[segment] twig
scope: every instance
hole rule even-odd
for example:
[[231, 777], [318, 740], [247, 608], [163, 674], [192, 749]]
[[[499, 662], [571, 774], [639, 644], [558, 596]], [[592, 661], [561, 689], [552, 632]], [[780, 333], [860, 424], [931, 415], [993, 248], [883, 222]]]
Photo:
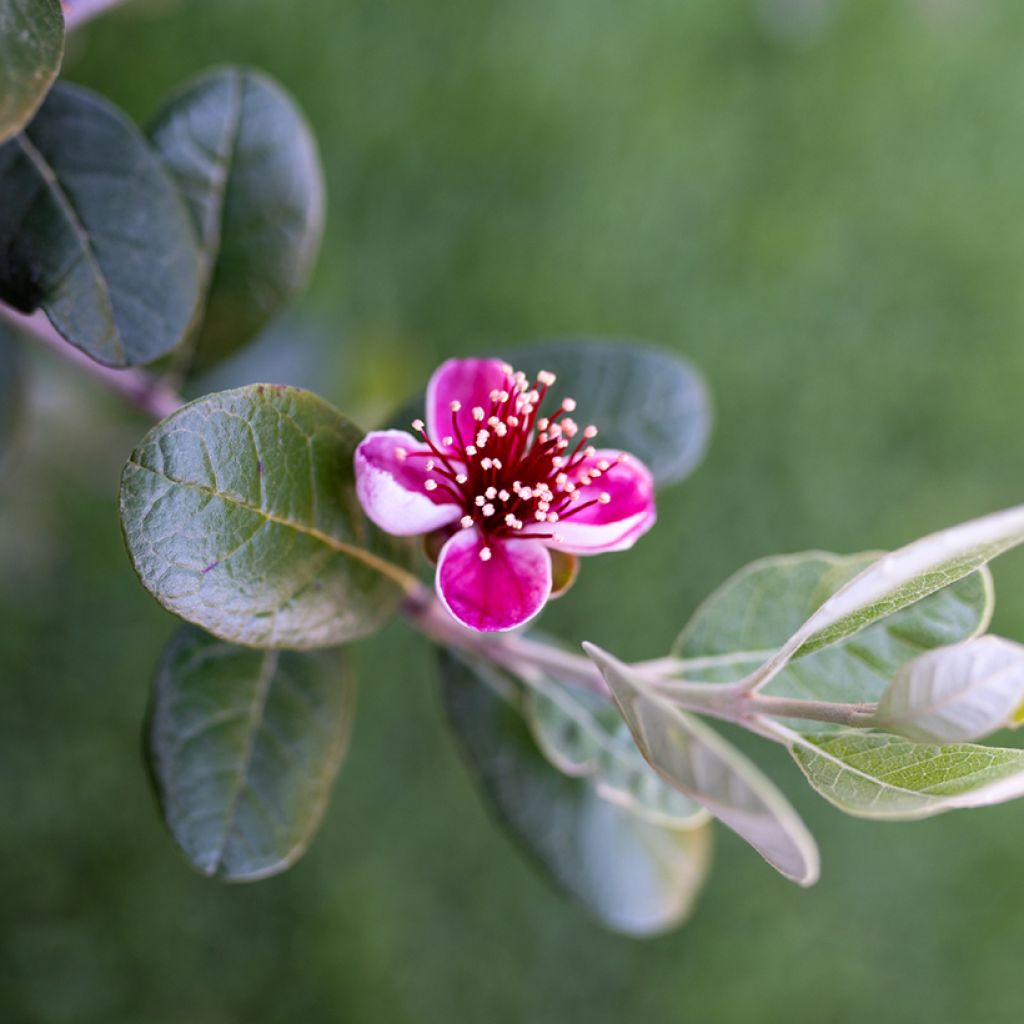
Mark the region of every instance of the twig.
[[86, 374], [103, 383], [127, 402], [158, 421], [179, 409], [184, 400], [164, 382], [143, 371], [135, 369], [115, 369], [103, 366], [96, 362], [62, 338], [41, 312], [25, 316], [0, 302], [0, 319], [28, 334], [44, 346]]

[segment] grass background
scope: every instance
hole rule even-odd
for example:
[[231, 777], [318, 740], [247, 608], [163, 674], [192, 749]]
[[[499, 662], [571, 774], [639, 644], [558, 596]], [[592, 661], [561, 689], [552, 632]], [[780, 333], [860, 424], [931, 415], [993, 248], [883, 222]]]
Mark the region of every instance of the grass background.
[[[143, 122], [181, 81], [211, 64], [232, 61], [262, 66], [293, 91], [319, 135], [328, 184], [329, 222], [317, 274], [300, 308], [277, 330], [275, 354], [248, 365], [318, 389], [367, 424], [421, 384], [439, 359], [552, 335], [605, 334], [651, 338], [690, 356], [706, 371], [719, 421], [705, 466], [661, 500], [659, 529], [632, 552], [587, 566], [570, 600], [552, 606], [546, 626], [633, 657], [657, 657], [708, 590], [753, 557], [808, 548], [848, 551], [897, 545], [925, 531], [1021, 500], [1020, 398], [1024, 375], [1023, 7], [1009, 0], [750, 0], [713, 4], [658, 0], [293, 0], [136, 1], [84, 30], [69, 46], [67, 77], [103, 91]], [[255, 886], [221, 886], [192, 874], [162, 830], [139, 758], [139, 730], [152, 664], [174, 624], [135, 583], [120, 543], [114, 500], [120, 466], [146, 424], [40, 356], [24, 443], [0, 486], [0, 1011], [3, 1021], [158, 1024], [531, 1021], [811, 1022], [1020, 1020], [1016, 975], [1024, 947], [1024, 804], [899, 825], [852, 821], [814, 798], [779, 751], [749, 746], [806, 815], [822, 844], [824, 879], [806, 893], [786, 883], [722, 829], [713, 877], [689, 926], [665, 938], [637, 943], [603, 933], [534, 873], [489, 821], [444, 731], [425, 647], [397, 626], [359, 648], [362, 700], [352, 751], [319, 839], [294, 871]], [[997, 566], [997, 631], [1024, 640], [1024, 559], [1010, 555]]]

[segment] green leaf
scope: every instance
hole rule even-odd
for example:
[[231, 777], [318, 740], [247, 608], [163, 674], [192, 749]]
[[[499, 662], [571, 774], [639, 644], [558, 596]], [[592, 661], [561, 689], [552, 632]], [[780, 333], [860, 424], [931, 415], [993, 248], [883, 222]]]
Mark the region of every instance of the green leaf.
[[[558, 375], [551, 393], [559, 398], [572, 396], [578, 403], [577, 418], [583, 423], [593, 423], [601, 431], [595, 444], [628, 451], [648, 465], [659, 488], [675, 483], [689, 475], [703, 459], [710, 436], [713, 418], [710, 394], [700, 373], [688, 360], [658, 347], [630, 340], [594, 339], [553, 340], [501, 353], [517, 368], [534, 375], [544, 368]], [[388, 426], [405, 430], [413, 419], [424, 415], [425, 402], [423, 393], [408, 401], [388, 419]]]
[[1024, 701], [1024, 646], [994, 636], [984, 636], [974, 640], [928, 652], [903, 667], [880, 698], [875, 720], [880, 728], [920, 741], [946, 743], [975, 740], [1014, 723], [1014, 714]]
[[148, 761], [166, 824], [188, 860], [201, 874], [232, 880], [255, 880], [286, 870], [302, 855], [319, 826], [347, 746], [354, 711], [355, 687], [341, 651], [298, 652], [256, 651], [224, 643], [190, 626], [179, 628], [165, 650], [153, 686], [146, 733]]
[[[687, 675], [714, 683], [739, 680], [770, 659], [802, 623], [850, 580], [881, 556], [871, 553], [842, 557], [819, 551], [757, 560], [737, 572], [703, 602], [675, 642], [674, 654], [694, 663]], [[988, 569], [981, 569], [917, 603], [823, 649], [799, 652], [767, 683], [766, 692], [779, 696], [847, 703], [877, 701], [899, 668], [932, 648], [958, 643], [986, 630], [992, 611], [992, 586]], [[835, 728], [818, 722], [813, 728], [825, 730]]]
[[353, 452], [363, 434], [325, 401], [303, 390], [275, 385], [254, 385], [207, 396], [188, 404], [151, 430], [131, 456], [122, 476], [121, 519], [128, 549], [140, 580], [167, 609], [223, 639], [252, 646], [310, 648], [337, 645], [378, 629], [395, 610], [409, 576], [400, 566], [409, 547], [377, 531], [364, 516], [354, 491]]
[[13, 331], [0, 324], [0, 467], [14, 438], [22, 409], [23, 373], [22, 361]]
[[0, 0], [0, 143], [6, 142], [29, 122], [55, 79], [61, 64], [64, 50], [64, 19], [60, 0]]
[[640, 676], [614, 657], [591, 644], [583, 644], [585, 651], [602, 673], [640, 749], [651, 765], [668, 781], [697, 802], [756, 849], [778, 872], [805, 887], [816, 883], [819, 873], [819, 854], [812, 836], [781, 792], [753, 763], [697, 718], [686, 713], [655, 694], [649, 692]]
[[444, 651], [440, 653], [445, 707], [459, 745], [500, 821], [562, 889], [573, 896], [607, 927], [633, 936], [652, 935], [677, 926], [688, 917], [710, 865], [711, 837], [708, 824], [686, 829], [661, 827], [598, 795], [590, 780], [566, 777], [550, 765], [539, 749], [523, 716], [522, 691], [513, 678], [488, 665], [466, 662], [461, 655]]
[[535, 739], [550, 763], [566, 774], [578, 777], [590, 777], [598, 794], [657, 824], [673, 827], [692, 827], [709, 817], [700, 806], [664, 781], [647, 763], [637, 748], [626, 725], [612, 703], [597, 695], [543, 676], [530, 681], [530, 688], [525, 696], [525, 711]]
[[878, 559], [826, 601], [793, 634], [776, 654], [750, 677], [751, 686], [761, 686], [779, 672], [791, 659], [832, 645], [878, 621], [912, 605], [967, 576], [1000, 554], [1024, 542], [1024, 506], [1016, 506], [927, 536]]
[[772, 730], [789, 745], [791, 753], [814, 789], [844, 812], [860, 817], [884, 819], [913, 819], [927, 817], [953, 809], [982, 806], [1003, 802], [1024, 795], [1024, 751], [963, 743], [942, 746], [915, 742], [898, 736], [855, 730], [816, 735], [802, 735], [775, 723]]
[[271, 78], [250, 69], [226, 67], [203, 74], [186, 85], [167, 105], [150, 128], [150, 136], [186, 199], [198, 234], [208, 289], [205, 301], [205, 314], [194, 338], [194, 365], [200, 369], [220, 360], [256, 335], [305, 284], [318, 252], [324, 217], [324, 185], [316, 142], [302, 114], [289, 95]]
[[53, 88], [28, 128], [0, 148], [0, 176], [4, 190], [0, 213], [0, 297], [25, 313], [41, 307], [62, 336], [100, 363], [116, 367], [152, 362], [175, 348], [189, 329], [200, 298], [199, 260], [188, 211], [162, 162], [126, 117], [105, 100], [84, 89], [60, 83]]

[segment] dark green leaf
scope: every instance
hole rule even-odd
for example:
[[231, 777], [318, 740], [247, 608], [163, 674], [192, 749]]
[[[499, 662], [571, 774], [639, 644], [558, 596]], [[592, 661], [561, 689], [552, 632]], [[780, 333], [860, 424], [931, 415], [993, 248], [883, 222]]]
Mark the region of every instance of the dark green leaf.
[[323, 225], [324, 189], [316, 142], [300, 110], [279, 85], [261, 73], [231, 66], [207, 73], [189, 83], [158, 116], [149, 132], [190, 207], [200, 241], [208, 287], [204, 316], [195, 336], [194, 366], [201, 369], [219, 360], [253, 337], [305, 284], [317, 253]]
[[355, 688], [341, 651], [296, 652], [256, 651], [225, 643], [186, 625], [175, 634], [164, 653], [153, 687], [146, 737], [150, 768], [166, 823], [190, 863], [203, 874], [233, 880], [254, 880], [286, 870], [304, 852], [319, 825], [347, 745], [354, 709]]
[[13, 439], [20, 416], [22, 404], [23, 372], [22, 361], [13, 331], [0, 323], [0, 466]]
[[0, 144], [19, 132], [29, 122], [57, 75], [64, 52], [64, 17], [59, 0], [0, 0]]
[[[654, 346], [630, 340], [569, 339], [548, 341], [499, 354], [518, 368], [532, 375], [545, 368], [558, 376], [551, 393], [558, 397], [573, 397], [578, 403], [576, 419], [596, 425], [600, 432], [595, 444], [627, 451], [641, 459], [651, 470], [658, 487], [674, 484], [689, 475], [704, 457], [713, 421], [710, 394], [699, 372], [686, 359]], [[412, 419], [424, 416], [424, 395], [408, 400], [388, 421], [389, 426], [407, 430]]]
[[687, 918], [709, 868], [711, 832], [707, 823], [688, 829], [662, 827], [634, 814], [624, 807], [600, 797], [589, 780], [566, 777], [550, 765], [538, 748], [523, 715], [522, 692], [513, 678], [488, 665], [468, 663], [451, 652], [441, 652], [444, 704], [455, 735], [486, 796], [500, 820], [563, 890], [571, 894], [606, 926], [631, 935], [650, 935], [675, 927]]
[[0, 211], [0, 297], [25, 313], [41, 306], [55, 327], [67, 340], [104, 365], [125, 366], [150, 362], [168, 353], [185, 337], [195, 314], [200, 294], [199, 259], [188, 211], [163, 164], [135, 128], [113, 105], [86, 90], [61, 83], [54, 87], [27, 130], [0, 148], [0, 176], [4, 190]]
[[374, 529], [364, 516], [354, 491], [353, 451], [363, 434], [327, 403], [309, 392], [282, 386], [254, 385], [208, 396], [183, 407], [151, 430], [130, 458], [122, 477], [121, 518], [127, 545], [140, 580], [167, 609], [224, 639], [253, 646], [303, 648], [333, 646], [376, 630], [395, 610], [408, 576], [394, 563], [405, 558], [406, 546]]
[[688, 360], [661, 348], [631, 339], [551, 339], [504, 354], [517, 368], [533, 374], [544, 368], [558, 375], [552, 392], [560, 397], [572, 397], [578, 402], [577, 419], [598, 426], [600, 446], [625, 449], [639, 458], [650, 468], [659, 487], [669, 485], [686, 478], [703, 459], [710, 436], [712, 421], [711, 397], [702, 376]]

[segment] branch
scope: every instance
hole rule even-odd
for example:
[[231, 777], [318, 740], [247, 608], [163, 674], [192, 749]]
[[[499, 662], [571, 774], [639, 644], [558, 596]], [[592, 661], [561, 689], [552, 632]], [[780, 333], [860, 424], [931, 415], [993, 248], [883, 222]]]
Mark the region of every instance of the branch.
[[156, 420], [163, 419], [178, 409], [185, 402], [176, 392], [160, 379], [137, 369], [115, 369], [103, 366], [90, 358], [59, 335], [41, 311], [27, 316], [0, 302], [0, 320], [31, 336], [37, 341], [86, 374], [103, 383], [127, 402]]
[[66, 29], [70, 30], [89, 20], [106, 10], [120, 4], [124, 0], [62, 0], [62, 5], [64, 9]]

